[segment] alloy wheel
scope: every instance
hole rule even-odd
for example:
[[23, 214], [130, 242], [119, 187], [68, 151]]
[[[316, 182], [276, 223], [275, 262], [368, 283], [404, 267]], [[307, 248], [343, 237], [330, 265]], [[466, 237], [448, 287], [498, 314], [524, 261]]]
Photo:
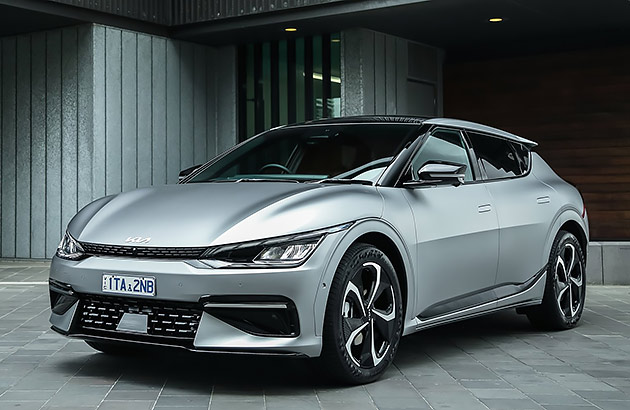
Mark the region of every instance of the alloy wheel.
[[372, 368], [378, 365], [386, 356], [395, 337], [396, 327], [396, 304], [394, 287], [388, 275], [384, 273], [382, 268], [379, 264], [372, 262], [367, 262], [362, 264], [352, 276], [347, 285], [344, 293], [341, 313], [344, 345], [349, 356], [356, 366], [363, 368]]
[[555, 292], [556, 300], [560, 309], [567, 318], [572, 318], [579, 312], [582, 302], [582, 288], [584, 285], [584, 273], [582, 264], [579, 259], [575, 247], [572, 243], [565, 243], [559, 253], [554, 268]]

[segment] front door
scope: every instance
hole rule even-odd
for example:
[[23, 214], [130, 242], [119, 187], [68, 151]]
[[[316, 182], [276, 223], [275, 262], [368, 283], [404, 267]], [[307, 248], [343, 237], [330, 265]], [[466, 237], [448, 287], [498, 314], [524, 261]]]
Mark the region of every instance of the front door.
[[417, 314], [421, 319], [434, 317], [493, 300], [498, 258], [498, 219], [489, 193], [485, 185], [476, 181], [463, 137], [458, 130], [437, 129], [430, 134], [414, 157], [409, 174], [411, 178], [417, 179], [417, 171], [426, 163], [432, 161], [445, 161], [467, 165], [467, 169], [464, 184], [458, 186], [450, 185], [436, 185], [411, 188], [402, 188], [413, 213], [417, 232], [415, 247], [417, 259]]

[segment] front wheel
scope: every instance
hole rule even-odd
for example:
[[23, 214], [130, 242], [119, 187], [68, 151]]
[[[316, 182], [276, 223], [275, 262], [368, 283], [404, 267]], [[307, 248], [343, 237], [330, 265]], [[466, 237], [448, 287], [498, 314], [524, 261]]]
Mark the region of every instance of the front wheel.
[[348, 250], [339, 264], [331, 287], [326, 310], [323, 338], [323, 350], [320, 360], [326, 372], [343, 383], [358, 384], [371, 382], [379, 378], [393, 360], [402, 332], [403, 312], [401, 291], [393, 265], [384, 253], [373, 246], [365, 244], [354, 244]]
[[573, 234], [565, 231], [560, 231], [555, 238], [550, 255], [547, 270], [547, 279], [542, 304], [525, 310], [528, 318], [533, 325], [543, 328], [560, 330], [572, 328], [576, 326], [583, 312], [586, 290], [585, 268], [586, 264], [584, 253], [578, 240]]

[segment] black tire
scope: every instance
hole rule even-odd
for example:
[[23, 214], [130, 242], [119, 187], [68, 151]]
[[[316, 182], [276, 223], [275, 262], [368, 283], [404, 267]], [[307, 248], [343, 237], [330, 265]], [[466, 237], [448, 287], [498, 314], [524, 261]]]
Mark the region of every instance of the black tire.
[[586, 262], [584, 253], [578, 240], [574, 235], [566, 231], [559, 231], [553, 243], [551, 250], [547, 268], [547, 279], [542, 304], [524, 310], [528, 318], [533, 325], [540, 328], [552, 330], [563, 330], [575, 327], [578, 323], [583, 311], [586, 293]]
[[402, 334], [403, 314], [403, 305], [400, 286], [393, 266], [385, 254], [374, 246], [358, 243], [349, 248], [338, 266], [330, 290], [326, 310], [323, 333], [323, 350], [319, 360], [322, 370], [337, 381], [349, 384], [365, 384], [376, 380], [382, 375], [393, 360]]
[[122, 356], [131, 355], [136, 355], [142, 351], [136, 346], [132, 344], [128, 344], [117, 342], [90, 341], [88, 341], [87, 339], [85, 342], [92, 348], [108, 355]]

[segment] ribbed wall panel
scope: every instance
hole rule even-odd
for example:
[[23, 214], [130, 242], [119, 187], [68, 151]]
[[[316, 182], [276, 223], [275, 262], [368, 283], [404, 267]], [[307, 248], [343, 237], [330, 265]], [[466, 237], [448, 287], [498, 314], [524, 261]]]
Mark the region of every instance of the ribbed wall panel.
[[56, 2], [118, 15], [164, 25], [179, 25], [256, 14], [336, 2], [344, 0], [97, 0], [47, 0]]
[[76, 212], [92, 198], [89, 166], [84, 173], [81, 168], [91, 161], [91, 153], [85, 141], [88, 137], [86, 119], [92, 116], [91, 102], [84, 99], [85, 89], [79, 86], [79, 81], [90, 77], [92, 57], [78, 51], [90, 32], [88, 25], [2, 39], [2, 74], [0, 84], [2, 90], [1, 129], [2, 154], [1, 175], [0, 257], [41, 258], [51, 255], [59, 241], [62, 228]]
[[[170, 24], [171, 10], [173, 0], [45, 0], [69, 5], [86, 8], [136, 19], [165, 25]], [[185, 2], [188, 0], [181, 0]]]
[[351, 29], [343, 32], [342, 36], [343, 40], [341, 68], [342, 74], [342, 115], [387, 114], [410, 115], [440, 115], [442, 111], [442, 85], [441, 78], [442, 62], [441, 51], [433, 47], [423, 45], [398, 37], [365, 29]]
[[173, 13], [169, 24], [176, 25], [186, 24], [221, 19], [290, 9], [336, 2], [343, 0], [173, 0]]
[[85, 25], [27, 35], [0, 39], [0, 257], [43, 258], [52, 256], [67, 224], [78, 210], [96, 198], [141, 187], [177, 182], [179, 170], [201, 163], [236, 143], [236, 79], [236, 59], [233, 47], [217, 49], [109, 27]]

